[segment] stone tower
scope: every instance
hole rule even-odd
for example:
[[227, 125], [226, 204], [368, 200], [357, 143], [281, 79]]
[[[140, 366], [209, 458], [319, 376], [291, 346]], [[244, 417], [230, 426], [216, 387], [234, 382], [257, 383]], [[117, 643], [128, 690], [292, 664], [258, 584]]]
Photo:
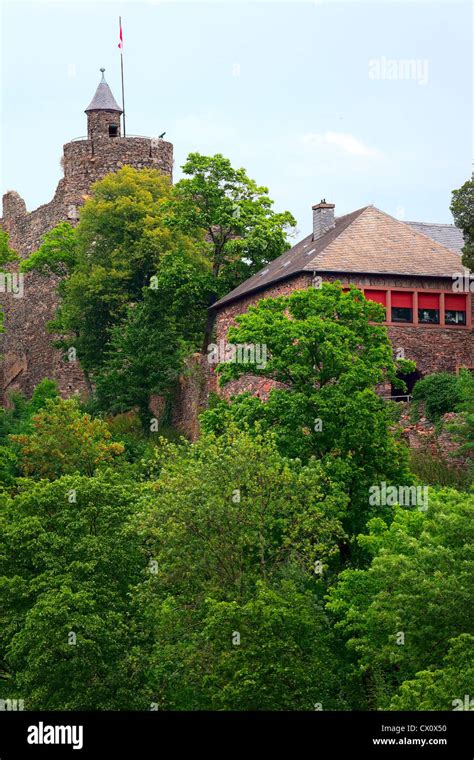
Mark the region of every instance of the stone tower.
[[[61, 221], [68, 220], [74, 224], [79, 217], [80, 208], [88, 194], [91, 184], [126, 165], [136, 168], [155, 168], [172, 177], [173, 145], [165, 140], [146, 137], [122, 137], [120, 119], [122, 112], [104, 78], [104, 69], [100, 69], [103, 77], [87, 110], [87, 136], [75, 139], [64, 145], [62, 162], [64, 173], [50, 202], [28, 213], [23, 199], [13, 190], [3, 195], [3, 217], [0, 224], [9, 234], [11, 247], [18, 252], [21, 258], [26, 258], [40, 246], [42, 236]], [[86, 390], [84, 378], [77, 362], [65, 361], [52, 344], [54, 337], [48, 333], [46, 325], [53, 316], [57, 305], [56, 278], [46, 278], [34, 272], [24, 274], [22, 283], [15, 280], [15, 267], [11, 265], [12, 279], [3, 275], [0, 280], [0, 307], [5, 313], [5, 331], [0, 340], [0, 391], [2, 403], [6, 403], [9, 392], [19, 390], [29, 396], [38, 382], [45, 377], [56, 380], [62, 395], [66, 396]], [[10, 283], [18, 284], [13, 288], [9, 287]]]

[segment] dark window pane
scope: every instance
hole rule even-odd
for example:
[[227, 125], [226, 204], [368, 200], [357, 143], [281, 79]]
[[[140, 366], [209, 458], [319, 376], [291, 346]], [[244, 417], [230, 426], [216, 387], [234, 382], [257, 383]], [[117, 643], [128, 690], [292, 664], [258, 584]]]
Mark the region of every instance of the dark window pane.
[[413, 311], [411, 308], [397, 307], [392, 307], [392, 322], [398, 322], [411, 323], [413, 320]]
[[430, 324], [440, 324], [440, 316], [439, 310], [433, 309], [418, 309], [418, 317], [419, 323]]
[[445, 315], [445, 324], [451, 324], [466, 325], [466, 312], [462, 311], [446, 310]]

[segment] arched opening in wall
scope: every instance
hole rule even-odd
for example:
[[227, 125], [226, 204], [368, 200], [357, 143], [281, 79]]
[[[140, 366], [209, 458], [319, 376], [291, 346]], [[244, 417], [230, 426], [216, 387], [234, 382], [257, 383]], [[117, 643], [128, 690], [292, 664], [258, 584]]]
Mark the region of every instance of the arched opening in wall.
[[117, 137], [119, 133], [119, 129], [118, 125], [109, 125], [108, 129], [109, 135], [109, 137]]
[[416, 384], [422, 377], [421, 373], [417, 370], [415, 371], [405, 375], [401, 374], [397, 375], [400, 379], [404, 381], [406, 385], [406, 390], [405, 390], [391, 386], [391, 396], [394, 401], [407, 401], [409, 395], [410, 397]]

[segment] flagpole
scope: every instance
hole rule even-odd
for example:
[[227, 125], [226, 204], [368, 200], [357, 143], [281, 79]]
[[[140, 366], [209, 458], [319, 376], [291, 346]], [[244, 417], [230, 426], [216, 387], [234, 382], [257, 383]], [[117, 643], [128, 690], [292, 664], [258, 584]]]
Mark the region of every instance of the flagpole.
[[122, 115], [123, 121], [123, 136], [126, 137], [126, 129], [125, 110], [124, 87], [123, 61], [123, 40], [122, 33], [121, 16], [119, 16], [120, 41], [121, 65], [121, 74], [122, 96], [122, 109], [123, 111]]

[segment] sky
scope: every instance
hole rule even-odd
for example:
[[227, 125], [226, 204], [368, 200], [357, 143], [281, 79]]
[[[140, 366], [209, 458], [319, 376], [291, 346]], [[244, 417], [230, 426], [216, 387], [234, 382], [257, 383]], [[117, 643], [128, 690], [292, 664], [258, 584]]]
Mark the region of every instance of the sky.
[[336, 216], [372, 203], [393, 216], [408, 220], [452, 223], [449, 208], [452, 190], [470, 178], [472, 149], [472, 10], [470, 2], [392, 2], [286, 1], [140, 2], [31, 2], [0, 0], [1, 45], [0, 164], [1, 193], [17, 189], [30, 211], [51, 199], [62, 173], [60, 165], [63, 144], [86, 133], [85, 110], [100, 80], [100, 66], [118, 102], [121, 98], [117, 16], [122, 15], [127, 133], [154, 137], [166, 130], [166, 139], [174, 143], [175, 181], [189, 152], [221, 153], [268, 189], [277, 211], [290, 210], [298, 220], [297, 238], [311, 231], [311, 206], [323, 198], [336, 204]]

